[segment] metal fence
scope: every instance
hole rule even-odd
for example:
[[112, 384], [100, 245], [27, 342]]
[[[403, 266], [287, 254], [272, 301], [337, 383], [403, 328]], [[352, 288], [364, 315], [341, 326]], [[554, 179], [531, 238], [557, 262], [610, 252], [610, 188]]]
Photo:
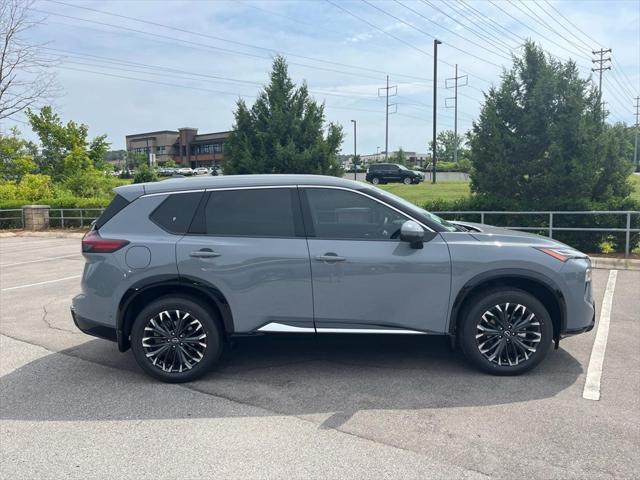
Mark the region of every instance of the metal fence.
[[[630, 255], [632, 234], [640, 233], [640, 211], [439, 211], [434, 213], [447, 219], [473, 221], [468, 218], [473, 217], [482, 224], [488, 224], [505, 227], [511, 229], [544, 233], [550, 238], [554, 238], [554, 234], [558, 232], [592, 232], [624, 234], [624, 253], [626, 258]], [[597, 217], [602, 216], [612, 217], [612, 224], [604, 226], [591, 227], [577, 226], [562, 226], [567, 220], [567, 216], [592, 216], [591, 223], [598, 225]], [[535, 225], [529, 224], [522, 226], [517, 224], [513, 225], [507, 220], [511, 217], [519, 220], [523, 216], [537, 216], [538, 220]], [[492, 218], [499, 221], [491, 221]]]
[[[472, 221], [519, 230], [537, 232], [552, 238], [559, 232], [591, 232], [610, 233], [623, 236], [625, 258], [629, 256], [632, 246], [632, 239], [635, 234], [640, 234], [640, 211], [440, 211], [433, 212], [447, 219]], [[51, 208], [49, 214], [49, 222], [51, 227], [58, 228], [84, 228], [101, 215], [104, 209], [100, 208]], [[0, 213], [0, 228], [24, 228], [22, 209], [2, 209]], [[578, 218], [587, 220], [591, 226], [570, 226], [566, 223], [576, 222]], [[603, 217], [612, 218], [611, 224], [606, 225], [599, 225]], [[530, 219], [525, 225], [518, 225], [524, 216]]]
[[0, 209], [0, 228], [24, 228], [23, 210], [21, 209]]
[[98, 218], [104, 210], [103, 208], [65, 208], [61, 209], [50, 209], [49, 215], [50, 227], [69, 228], [82, 228], [91, 224], [91, 222]]

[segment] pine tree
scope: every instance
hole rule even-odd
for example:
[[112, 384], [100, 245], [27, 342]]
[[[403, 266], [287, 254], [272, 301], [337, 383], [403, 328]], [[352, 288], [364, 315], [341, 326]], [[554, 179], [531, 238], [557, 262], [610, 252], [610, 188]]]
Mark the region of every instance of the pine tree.
[[296, 88], [288, 74], [286, 60], [279, 55], [274, 61], [269, 84], [262, 90], [253, 106], [249, 108], [241, 98], [237, 103], [234, 129], [225, 146], [225, 159], [224, 170], [225, 174], [276, 173], [293, 173], [324, 174], [341, 176], [343, 172], [337, 157], [338, 151], [343, 140], [342, 126], [329, 123], [325, 136], [324, 127], [325, 121], [324, 104], [319, 104], [310, 97], [305, 83]]
[[623, 135], [624, 125], [603, 125], [601, 108], [597, 91], [588, 80], [580, 79], [575, 63], [571, 61], [564, 63], [546, 56], [541, 48], [528, 41], [521, 58], [515, 58], [512, 69], [504, 73], [501, 84], [488, 92], [478, 121], [474, 123], [470, 137], [471, 157], [473, 167], [471, 189], [489, 205], [513, 208], [584, 208], [592, 202], [605, 202], [625, 198], [631, 192], [628, 178], [631, 171], [628, 136]]

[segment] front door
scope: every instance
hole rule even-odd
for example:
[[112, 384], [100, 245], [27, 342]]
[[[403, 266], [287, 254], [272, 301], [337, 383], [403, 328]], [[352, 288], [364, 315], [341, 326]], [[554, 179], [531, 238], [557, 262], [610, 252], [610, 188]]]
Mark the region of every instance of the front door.
[[412, 249], [409, 243], [398, 240], [400, 226], [408, 219], [404, 214], [366, 195], [348, 190], [319, 187], [308, 187], [303, 190], [305, 215], [312, 272], [315, 326], [318, 332], [342, 332], [386, 330], [390, 333], [427, 332], [444, 332], [450, 289], [451, 268], [448, 246], [437, 232], [425, 232], [425, 242], [422, 249]]
[[177, 244], [178, 269], [181, 276], [213, 286], [226, 297], [232, 314], [235, 332], [271, 331], [314, 332], [311, 278], [308, 250], [301, 219], [297, 188], [283, 187], [209, 191], [192, 224], [191, 233], [184, 236]]

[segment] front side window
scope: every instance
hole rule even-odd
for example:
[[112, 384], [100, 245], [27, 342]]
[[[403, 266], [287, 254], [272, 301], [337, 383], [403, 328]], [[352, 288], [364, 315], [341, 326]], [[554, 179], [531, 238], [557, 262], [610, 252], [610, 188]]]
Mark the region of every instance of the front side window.
[[338, 189], [308, 188], [306, 194], [312, 227], [317, 238], [338, 239], [382, 240], [397, 239], [402, 225], [408, 218], [392, 209], [366, 196], [353, 192]]
[[263, 189], [243, 189], [211, 192], [204, 214], [205, 223], [204, 230], [209, 235], [242, 236], [273, 237], [295, 237], [295, 226], [293, 200], [297, 193], [295, 189], [279, 188], [265, 188]]

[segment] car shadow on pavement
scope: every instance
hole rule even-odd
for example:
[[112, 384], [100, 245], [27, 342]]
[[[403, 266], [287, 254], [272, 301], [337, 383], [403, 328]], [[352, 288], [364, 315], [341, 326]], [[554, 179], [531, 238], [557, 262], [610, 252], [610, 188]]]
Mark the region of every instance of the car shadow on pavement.
[[93, 340], [68, 350], [44, 356], [23, 366], [0, 378], [0, 419], [43, 421], [190, 418], [208, 418], [242, 416], [332, 414], [321, 426], [335, 429], [360, 410], [381, 409], [424, 409], [507, 404], [553, 397], [574, 383], [583, 370], [578, 361], [563, 349], [551, 351], [545, 361], [534, 371], [520, 377], [495, 377], [475, 371], [466, 364], [459, 352], [451, 352], [447, 338], [422, 336], [331, 335], [317, 336], [287, 335], [238, 339], [225, 353], [219, 366], [201, 380], [180, 386], [160, 383], [144, 375], [136, 365], [131, 352], [119, 355], [115, 344], [100, 340]]

